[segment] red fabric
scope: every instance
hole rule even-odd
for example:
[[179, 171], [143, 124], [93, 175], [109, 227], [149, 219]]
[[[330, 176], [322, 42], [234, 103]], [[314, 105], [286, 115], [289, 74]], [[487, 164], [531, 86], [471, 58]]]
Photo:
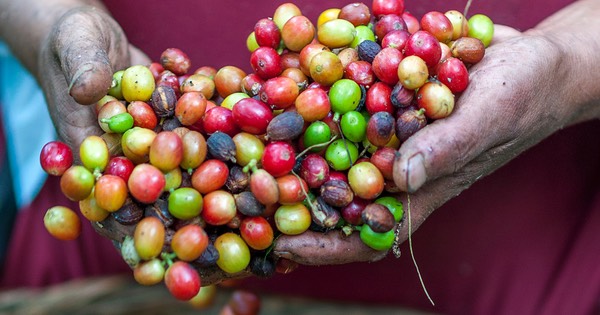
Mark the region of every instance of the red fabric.
[[[20, 210], [15, 224], [11, 241], [8, 248], [6, 264], [0, 279], [0, 288], [9, 288], [25, 286], [30, 287], [36, 287], [58, 283], [71, 279], [92, 276], [118, 273], [129, 271], [128, 267], [120, 257], [118, 252], [109, 240], [101, 237], [95, 232], [89, 222], [80, 213], [78, 204], [67, 199], [61, 192], [58, 177], [50, 177], [32, 204]], [[60, 205], [69, 207], [78, 213], [82, 221], [82, 232], [79, 238], [73, 241], [61, 241], [54, 238], [46, 231], [42, 220], [47, 209], [56, 205]]]
[[[243, 284], [258, 290], [323, 298], [408, 306], [445, 314], [590, 314], [599, 312], [600, 290], [600, 233], [596, 230], [600, 223], [600, 123], [596, 121], [563, 130], [541, 143], [493, 174], [483, 179], [435, 212], [414, 236], [414, 250], [426, 285], [436, 304], [435, 308], [429, 304], [421, 288], [405, 243], [401, 259], [389, 258], [376, 263], [326, 267], [302, 267], [290, 274], [266, 280], [250, 279]], [[149, 1], [142, 6], [126, 1], [109, 0], [106, 4], [128, 34], [129, 39], [156, 60], [165, 47], [178, 47], [189, 53], [195, 68], [205, 64], [217, 67], [230, 64], [249, 70], [249, 56], [244, 41], [258, 18], [270, 16], [280, 1]], [[53, 240], [42, 227], [43, 212], [50, 205], [66, 203], [54, 178], [49, 180], [35, 203], [19, 215], [2, 283], [6, 286], [39, 286], [84, 276], [128, 271], [109, 241], [99, 237], [87, 224], [80, 240], [67, 243]], [[469, 12], [487, 14], [496, 22], [526, 29], [561, 7], [568, 1], [529, 1], [525, 7], [520, 0], [502, 1], [475, 1]], [[464, 1], [406, 1], [406, 9], [420, 17], [427, 9], [462, 9]], [[319, 12], [330, 7], [340, 7], [350, 1], [297, 1], [305, 14], [315, 22]]]

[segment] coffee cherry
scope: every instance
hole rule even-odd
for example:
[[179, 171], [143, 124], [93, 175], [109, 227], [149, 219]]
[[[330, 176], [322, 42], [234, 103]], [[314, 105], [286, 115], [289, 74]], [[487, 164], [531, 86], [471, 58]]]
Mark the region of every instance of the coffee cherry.
[[492, 40], [494, 33], [494, 24], [491, 19], [487, 16], [482, 14], [476, 14], [469, 18], [468, 23], [468, 36], [481, 40], [485, 47], [489, 46]]
[[155, 88], [155, 82], [153, 74], [147, 67], [140, 65], [135, 65], [126, 69], [123, 74], [121, 81], [121, 88], [124, 99], [129, 102], [136, 101], [149, 101]]
[[47, 210], [43, 219], [46, 230], [55, 238], [61, 240], [74, 240], [81, 234], [81, 223], [79, 218], [73, 210], [63, 206], [54, 206]]
[[45, 144], [42, 149], [40, 153], [40, 164], [44, 171], [50, 175], [57, 176], [61, 176], [66, 170], [72, 166], [73, 162], [73, 156], [71, 148], [66, 144], [60, 141], [52, 141]]
[[181, 50], [177, 48], [168, 48], [162, 52], [159, 60], [164, 69], [168, 70], [174, 73], [179, 76], [186, 74], [189, 70], [191, 66], [191, 61], [187, 54]]
[[431, 119], [437, 119], [444, 118], [451, 114], [454, 108], [454, 103], [455, 101], [454, 96], [448, 87], [438, 81], [432, 81], [428, 82], [420, 88], [417, 94], [418, 107], [425, 109], [425, 116]]

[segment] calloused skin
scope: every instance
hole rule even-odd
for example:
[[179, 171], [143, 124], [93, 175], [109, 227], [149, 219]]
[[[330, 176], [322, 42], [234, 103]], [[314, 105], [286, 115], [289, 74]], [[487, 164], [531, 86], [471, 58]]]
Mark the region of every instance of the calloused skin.
[[[479, 179], [493, 172], [526, 150], [560, 129], [588, 120], [600, 118], [600, 72], [588, 71], [600, 65], [600, 21], [596, 18], [600, 13], [600, 1], [582, 0], [556, 13], [534, 28], [522, 33], [509, 27], [497, 25], [494, 39], [482, 61], [470, 69], [470, 85], [457, 101], [454, 112], [448, 117], [428, 125], [401, 145], [394, 167], [394, 181], [404, 193], [398, 196], [407, 205], [407, 192], [410, 196], [411, 225], [404, 223], [400, 226], [398, 238], [401, 243], [408, 238], [409, 228], [413, 233], [434, 210], [469, 187]], [[49, 23], [51, 32], [38, 34], [31, 47], [5, 33], [0, 34], [18, 54], [22, 52], [23, 62], [38, 78], [47, 96], [49, 108], [60, 138], [75, 148], [88, 135], [101, 133], [92, 106], [84, 106], [94, 103], [104, 96], [110, 84], [113, 71], [134, 64], [148, 64], [149, 59], [128, 43], [122, 30], [96, 1], [59, 1], [74, 6]], [[310, 232], [297, 236], [282, 236], [277, 239], [273, 252], [276, 256], [309, 265], [327, 265], [380, 260], [389, 254], [373, 250], [362, 243], [356, 233], [347, 238], [334, 231], [325, 234]], [[216, 270], [203, 270], [203, 286], [226, 278], [249, 276], [248, 271], [231, 276]], [[117, 240], [129, 231], [108, 224], [96, 229], [102, 234]], [[18, 23], [0, 18], [0, 29]], [[1, 9], [14, 9], [8, 0], [0, 0]]]

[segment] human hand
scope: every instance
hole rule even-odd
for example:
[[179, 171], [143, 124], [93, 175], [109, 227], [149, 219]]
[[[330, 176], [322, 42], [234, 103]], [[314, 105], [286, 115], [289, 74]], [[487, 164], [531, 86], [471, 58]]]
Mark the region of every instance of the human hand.
[[149, 58], [129, 43], [120, 26], [105, 11], [89, 7], [77, 7], [64, 14], [53, 26], [50, 34], [44, 42], [38, 62], [39, 72], [39, 80], [45, 93], [50, 113], [60, 139], [76, 149], [88, 135], [98, 135], [103, 133], [98, 124], [94, 106], [90, 106], [105, 96], [111, 85], [113, 73], [133, 64], [150, 64]]
[[[105, 11], [88, 7], [78, 7], [67, 12], [54, 26], [41, 51], [39, 62], [39, 80], [44, 90], [51, 115], [60, 139], [76, 149], [88, 135], [99, 135], [103, 133], [98, 124], [94, 104], [106, 94], [111, 85], [114, 72], [136, 64], [150, 64], [150, 60], [146, 55], [130, 44], [119, 25]], [[112, 215], [101, 222], [93, 222], [92, 227], [101, 235], [119, 244], [127, 235], [132, 236], [135, 225], [125, 225], [118, 223]], [[225, 279], [246, 277], [251, 274], [249, 269], [234, 275], [225, 273], [215, 265], [208, 268], [197, 268], [204, 285], [221, 282]]]
[[[407, 201], [407, 194], [400, 195], [405, 207], [405, 213], [413, 216], [409, 222], [406, 217], [398, 230], [397, 241], [402, 242], [423, 223], [433, 211], [483, 177], [491, 173], [557, 130], [578, 120], [577, 111], [568, 106], [568, 94], [557, 87], [552, 80], [560, 80], [561, 56], [558, 49], [544, 37], [531, 34], [523, 34], [511, 28], [497, 25], [494, 43], [487, 49], [485, 58], [470, 69], [470, 86], [458, 99], [453, 113], [449, 117], [433, 122], [415, 134], [402, 145], [394, 165], [394, 179], [399, 188], [410, 195], [410, 205]], [[359, 261], [372, 261], [384, 257], [387, 253], [366, 250], [366, 246], [358, 241], [351, 246], [340, 246], [350, 241], [336, 234], [322, 235], [317, 233], [307, 233], [299, 236], [279, 238], [274, 251], [276, 255], [310, 265], [318, 265]]]

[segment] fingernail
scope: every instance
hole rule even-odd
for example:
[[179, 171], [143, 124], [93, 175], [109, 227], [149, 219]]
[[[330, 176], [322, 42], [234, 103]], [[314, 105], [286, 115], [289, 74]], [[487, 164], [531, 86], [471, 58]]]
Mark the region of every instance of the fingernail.
[[68, 88], [69, 94], [71, 94], [71, 91], [73, 87], [77, 82], [80, 77], [85, 73], [92, 70], [93, 69], [93, 65], [88, 63], [81, 65], [73, 76]]
[[426, 179], [426, 174], [424, 164], [424, 158], [422, 154], [418, 153], [410, 158], [407, 163], [407, 171], [406, 175], [407, 189], [409, 193], [414, 193], [418, 189], [425, 183]]

